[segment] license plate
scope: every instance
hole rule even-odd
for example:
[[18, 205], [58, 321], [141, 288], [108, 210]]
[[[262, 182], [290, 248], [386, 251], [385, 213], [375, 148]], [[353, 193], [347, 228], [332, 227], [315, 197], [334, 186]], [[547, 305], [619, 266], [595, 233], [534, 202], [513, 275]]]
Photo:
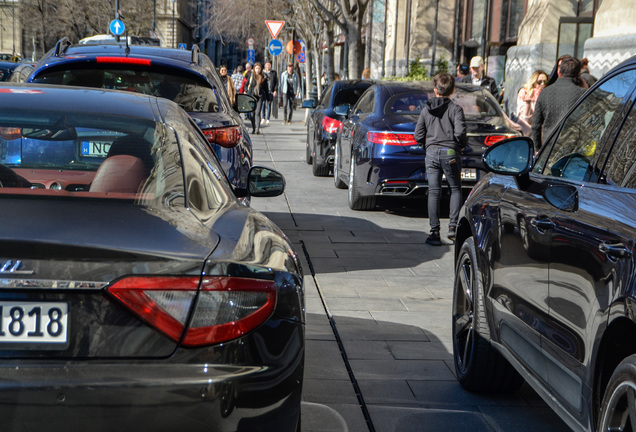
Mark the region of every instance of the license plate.
[[472, 180], [476, 180], [477, 178], [477, 174], [476, 169], [466, 168], [465, 168], [461, 170], [461, 179]]
[[107, 155], [111, 145], [111, 141], [103, 141], [105, 142], [97, 141], [82, 141], [81, 152], [82, 156], [87, 157], [98, 157], [105, 158]]
[[0, 344], [9, 343], [32, 344], [66, 344], [68, 337], [68, 304], [60, 302], [41, 303], [31, 302], [0, 302]]

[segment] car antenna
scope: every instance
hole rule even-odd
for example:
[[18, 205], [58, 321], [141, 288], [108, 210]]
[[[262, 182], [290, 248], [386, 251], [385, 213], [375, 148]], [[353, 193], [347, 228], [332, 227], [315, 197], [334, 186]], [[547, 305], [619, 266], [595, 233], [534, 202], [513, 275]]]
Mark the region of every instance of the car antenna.
[[125, 52], [126, 56], [128, 56], [130, 52], [130, 48], [128, 42], [128, 29], [126, 29], [125, 33], [126, 33], [125, 37], [126, 43]]

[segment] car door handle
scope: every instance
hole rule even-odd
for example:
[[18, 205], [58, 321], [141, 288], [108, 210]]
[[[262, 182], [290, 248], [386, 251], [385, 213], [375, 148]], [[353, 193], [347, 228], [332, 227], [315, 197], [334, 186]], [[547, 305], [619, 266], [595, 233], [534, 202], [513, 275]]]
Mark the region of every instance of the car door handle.
[[543, 231], [551, 230], [555, 228], [555, 223], [553, 222], [548, 218], [540, 217], [542, 218], [532, 218], [530, 222], [530, 224], [538, 230]]
[[598, 247], [599, 251], [609, 256], [619, 258], [623, 258], [631, 255], [632, 254], [631, 250], [626, 247], [623, 243], [611, 243], [601, 242]]

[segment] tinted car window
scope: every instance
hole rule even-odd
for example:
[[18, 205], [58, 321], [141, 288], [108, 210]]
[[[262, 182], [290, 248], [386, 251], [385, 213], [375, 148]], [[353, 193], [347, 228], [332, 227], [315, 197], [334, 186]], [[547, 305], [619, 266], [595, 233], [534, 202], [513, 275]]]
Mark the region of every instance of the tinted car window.
[[178, 75], [170, 72], [124, 69], [113, 69], [76, 68], [63, 70], [47, 70], [37, 76], [32, 82], [38, 83], [82, 86], [131, 91], [169, 99], [177, 103], [188, 112], [219, 112], [219, 102], [214, 91], [205, 81], [186, 76], [182, 73]]
[[334, 107], [345, 104], [353, 105], [357, 102], [360, 97], [369, 86], [360, 86], [353, 88], [343, 88], [335, 94], [333, 105]]
[[606, 163], [601, 178], [604, 183], [621, 187], [636, 189], [636, 110], [632, 108], [624, 123]]
[[323, 95], [320, 102], [320, 107], [325, 109], [328, 105], [329, 100], [330, 101], [333, 90], [334, 85], [332, 84], [327, 87], [327, 88], [323, 94]]
[[606, 135], [612, 130], [612, 125], [619, 116], [624, 98], [636, 79], [636, 71], [631, 70], [618, 75], [609, 80], [588, 94], [564, 122], [561, 130], [554, 140], [550, 151], [545, 151], [541, 156], [534, 171], [538, 173], [580, 181], [596, 181], [598, 177], [594, 170], [594, 162], [598, 160]]
[[365, 113], [369, 113], [373, 112], [374, 106], [375, 91], [370, 90], [361, 97], [356, 106], [354, 113], [357, 114]]

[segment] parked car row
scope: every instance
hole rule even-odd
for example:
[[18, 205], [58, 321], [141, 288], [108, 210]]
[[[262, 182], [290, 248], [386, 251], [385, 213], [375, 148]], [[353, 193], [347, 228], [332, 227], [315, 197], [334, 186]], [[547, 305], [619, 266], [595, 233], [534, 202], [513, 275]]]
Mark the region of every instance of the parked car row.
[[455, 371], [462, 386], [471, 391], [510, 391], [518, 388], [524, 378], [568, 425], [575, 431], [636, 431], [636, 108], [636, 56], [605, 74], [564, 116], [535, 157], [533, 141], [523, 137], [504, 140], [487, 149], [483, 154], [484, 167], [489, 173], [476, 185], [461, 211], [455, 246], [455, 280], [452, 312]]
[[1, 429], [8, 431], [43, 430], [72, 432], [89, 430], [188, 431], [250, 430], [299, 432], [305, 349], [305, 312], [302, 268], [290, 242], [275, 224], [238, 199], [282, 195], [286, 181], [277, 171], [252, 165], [251, 143], [238, 113], [254, 111], [255, 99], [242, 94], [233, 108], [210, 60], [200, 52], [117, 44], [73, 45], [63, 40], [37, 64], [26, 84], [0, 84], [0, 319]]
[[[379, 197], [398, 198], [420, 198], [427, 190], [427, 176], [425, 166], [425, 150], [413, 137], [419, 115], [428, 100], [434, 96], [432, 82], [376, 82], [369, 80], [337, 81], [327, 88], [317, 106], [310, 101], [305, 101], [303, 107], [315, 108], [307, 124], [307, 163], [313, 163], [313, 175], [328, 175], [331, 169], [336, 188], [348, 188], [348, 200], [350, 208], [357, 210], [370, 210], [376, 208]], [[467, 192], [472, 189], [483, 173], [481, 157], [485, 149], [499, 140], [520, 135], [511, 125], [495, 100], [488, 92], [477, 86], [458, 84], [452, 99], [464, 109], [467, 127], [468, 144], [462, 153], [462, 186]]]

